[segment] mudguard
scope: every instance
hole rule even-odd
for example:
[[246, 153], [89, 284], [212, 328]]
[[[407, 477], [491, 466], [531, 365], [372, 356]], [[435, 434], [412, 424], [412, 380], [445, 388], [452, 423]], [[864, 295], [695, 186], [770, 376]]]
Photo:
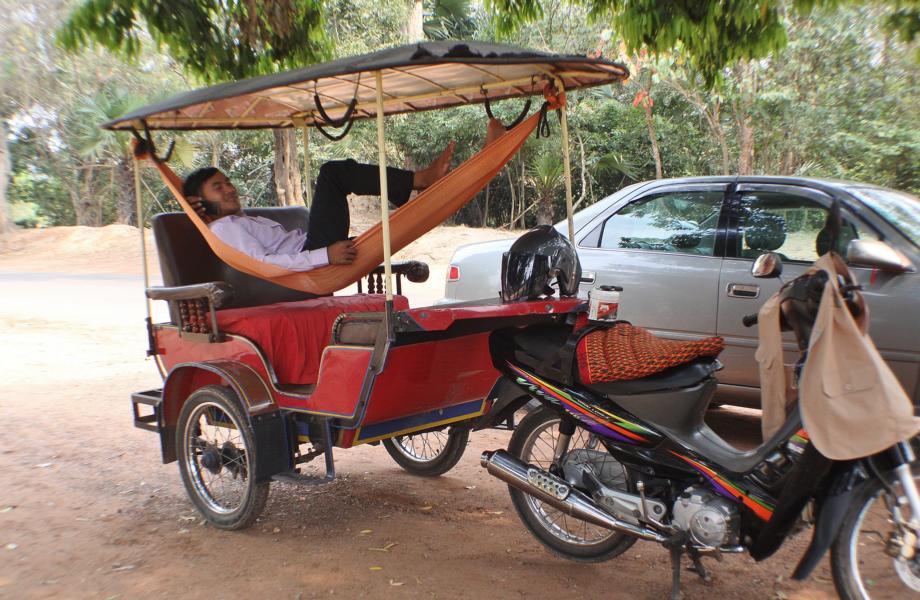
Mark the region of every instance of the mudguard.
[[492, 406], [488, 412], [477, 419], [473, 427], [474, 431], [495, 427], [498, 424], [503, 422], [516, 411], [526, 404], [532, 398], [521, 387], [502, 375], [496, 381], [487, 398], [494, 400]]
[[291, 469], [291, 453], [285, 428], [283, 415], [276, 405], [269, 387], [252, 367], [240, 362], [224, 360], [177, 364], [169, 374], [163, 388], [161, 409], [162, 419], [160, 433], [163, 462], [168, 463], [177, 460], [176, 437], [176, 422], [183, 403], [193, 391], [204, 385], [221, 382], [231, 388], [241, 400], [243, 409], [252, 426], [255, 442], [257, 481], [267, 481], [272, 475]]
[[846, 463], [837, 463], [838, 468], [830, 480], [827, 494], [818, 507], [817, 518], [810, 544], [793, 573], [792, 578], [801, 582], [809, 577], [836, 539], [856, 489], [865, 479], [857, 461]]

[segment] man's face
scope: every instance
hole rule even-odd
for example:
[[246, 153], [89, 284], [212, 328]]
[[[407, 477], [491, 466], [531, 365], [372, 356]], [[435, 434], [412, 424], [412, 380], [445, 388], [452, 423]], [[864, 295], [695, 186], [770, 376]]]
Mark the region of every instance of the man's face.
[[239, 213], [242, 210], [238, 193], [235, 187], [223, 173], [218, 172], [202, 184], [200, 191], [203, 200], [210, 202], [214, 205], [219, 215], [222, 216]]

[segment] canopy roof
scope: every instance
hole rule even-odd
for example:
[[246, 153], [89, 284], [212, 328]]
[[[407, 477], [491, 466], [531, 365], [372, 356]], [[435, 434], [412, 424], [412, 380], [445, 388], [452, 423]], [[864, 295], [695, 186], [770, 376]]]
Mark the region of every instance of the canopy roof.
[[149, 129], [224, 129], [279, 128], [328, 124], [316, 106], [316, 97], [329, 119], [336, 120], [345, 116], [351, 103], [355, 101], [354, 120], [376, 117], [376, 89], [374, 72], [382, 71], [384, 114], [413, 112], [481, 102], [501, 99], [542, 93], [544, 78], [560, 79], [567, 90], [624, 81], [630, 75], [627, 68], [611, 61], [583, 56], [551, 54], [508, 45], [466, 41], [439, 41], [403, 46], [355, 57], [350, 57], [301, 69], [198, 89], [151, 105], [104, 124], [103, 128], [115, 130], [141, 129], [144, 121]]

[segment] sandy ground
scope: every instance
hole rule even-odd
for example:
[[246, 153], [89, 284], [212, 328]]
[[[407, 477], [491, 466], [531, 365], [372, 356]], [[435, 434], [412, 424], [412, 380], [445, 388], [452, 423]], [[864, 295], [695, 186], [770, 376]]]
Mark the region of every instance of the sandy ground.
[[[175, 464], [161, 465], [156, 436], [131, 426], [129, 393], [161, 385], [153, 363], [145, 359], [144, 309], [137, 230], [123, 225], [98, 229], [70, 228], [18, 232], [0, 241], [0, 494], [0, 598], [287, 598], [664, 598], [669, 590], [668, 557], [663, 550], [644, 541], [610, 564], [579, 565], [553, 557], [527, 534], [514, 513], [506, 488], [478, 467], [480, 451], [506, 446], [509, 433], [494, 431], [473, 434], [465, 456], [454, 470], [434, 481], [410, 476], [397, 467], [381, 447], [361, 447], [336, 453], [339, 480], [321, 489], [276, 484], [259, 523], [244, 532], [221, 532], [203, 523], [186, 497]], [[731, 556], [714, 566], [715, 583], [707, 586], [689, 572], [684, 577], [686, 598], [834, 598], [826, 561], [807, 585], [789, 583], [788, 576], [808, 540], [799, 536], [767, 563], [759, 564], [744, 556]], [[404, 254], [433, 261], [431, 282], [411, 291], [414, 305], [427, 304], [441, 294], [445, 264], [456, 244], [496, 237], [502, 232], [443, 227]], [[722, 410], [712, 413], [713, 424], [743, 444], [757, 440], [757, 413]]]

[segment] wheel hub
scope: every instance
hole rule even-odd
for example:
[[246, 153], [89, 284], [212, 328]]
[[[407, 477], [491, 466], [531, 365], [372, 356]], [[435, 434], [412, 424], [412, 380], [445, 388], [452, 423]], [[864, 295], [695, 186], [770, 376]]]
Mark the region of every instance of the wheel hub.
[[920, 563], [916, 558], [909, 560], [902, 558], [894, 558], [894, 568], [902, 582], [911, 589], [916, 592], [920, 592]]
[[201, 458], [201, 465], [215, 475], [219, 473], [222, 467], [222, 454], [221, 450], [212, 444], [207, 444], [202, 451]]
[[238, 448], [231, 442], [227, 441], [220, 447], [220, 457], [221, 465], [226, 467], [233, 475], [235, 477], [241, 473], [242, 469], [242, 454]]

